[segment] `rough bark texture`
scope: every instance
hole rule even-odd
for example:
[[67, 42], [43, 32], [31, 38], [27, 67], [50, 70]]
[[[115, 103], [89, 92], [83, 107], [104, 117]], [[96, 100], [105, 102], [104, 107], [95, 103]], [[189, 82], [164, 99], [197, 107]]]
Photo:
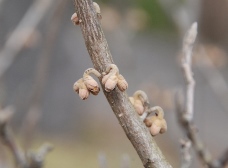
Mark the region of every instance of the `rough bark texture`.
[[[160, 150], [147, 129], [138, 116], [130, 102], [128, 97], [126, 93], [118, 90], [118, 88], [116, 88], [108, 94], [103, 88], [103, 91], [113, 111], [118, 119], [120, 124], [124, 130], [128, 138], [131, 142], [137, 152], [143, 163], [144, 167], [149, 168], [167, 168], [171, 166], [165, 159]], [[100, 24], [96, 14], [91, 0], [75, 0], [75, 6], [76, 12], [78, 16], [81, 21], [80, 26], [84, 37], [85, 43], [93, 64], [95, 69], [101, 73], [105, 71], [106, 67], [110, 64], [114, 63], [106, 40]]]

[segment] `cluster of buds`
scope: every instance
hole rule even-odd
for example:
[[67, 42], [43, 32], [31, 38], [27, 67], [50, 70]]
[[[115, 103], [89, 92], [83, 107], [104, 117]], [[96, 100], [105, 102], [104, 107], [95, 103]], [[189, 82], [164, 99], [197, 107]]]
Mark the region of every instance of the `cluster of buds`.
[[87, 99], [90, 93], [94, 94], [92, 95], [97, 95], [99, 93], [100, 89], [99, 85], [98, 84], [90, 75], [92, 73], [97, 77], [99, 78], [101, 75], [98, 71], [92, 68], [88, 68], [84, 73], [83, 78], [80, 79], [74, 83], [73, 87], [74, 91], [78, 93], [80, 98], [83, 100]]
[[110, 64], [107, 68], [105, 73], [102, 75], [104, 75], [102, 79], [102, 84], [105, 85], [105, 91], [108, 92], [112, 91], [116, 86], [117, 84], [118, 89], [123, 92], [124, 91], [128, 88], [128, 84], [124, 78], [120, 73], [119, 75], [119, 70], [117, 66], [114, 64]]
[[148, 102], [148, 98], [146, 94], [146, 93], [140, 90], [136, 91], [133, 95], [133, 97], [129, 97], [130, 101], [133, 105], [133, 106], [138, 114], [141, 116], [142, 116], [145, 111], [145, 103]]
[[[82, 20], [78, 18], [77, 13], [74, 13], [71, 17], [71, 21], [72, 21], [74, 25], [79, 25], [82, 21]], [[93, 2], [93, 6], [96, 12], [99, 19], [101, 19], [101, 11], [99, 5], [95, 2]]]
[[161, 134], [167, 131], [167, 124], [164, 118], [164, 112], [162, 108], [158, 106], [152, 107], [151, 111], [156, 111], [155, 115], [150, 117], [147, 117], [144, 121], [145, 125], [148, 127], [149, 127], [150, 132], [152, 136], [155, 136], [160, 133]]

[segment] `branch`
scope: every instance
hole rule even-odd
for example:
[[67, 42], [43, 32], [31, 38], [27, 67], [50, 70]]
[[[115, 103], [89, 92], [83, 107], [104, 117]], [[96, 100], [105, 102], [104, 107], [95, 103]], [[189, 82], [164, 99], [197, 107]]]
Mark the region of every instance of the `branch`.
[[17, 165], [21, 168], [26, 168], [26, 160], [25, 155], [24, 153], [16, 142], [14, 137], [11, 131], [8, 126], [8, 123], [12, 116], [14, 112], [15, 111], [11, 108], [13, 107], [8, 107], [0, 111], [0, 138], [5, 146], [7, 146], [13, 155], [15, 160], [16, 164]]
[[183, 98], [181, 98], [181, 94], [177, 95], [176, 100], [176, 105], [179, 122], [183, 129], [186, 133], [188, 137], [192, 142], [197, 153], [199, 157], [205, 164], [210, 165], [212, 161], [211, 155], [208, 150], [204, 147], [202, 140], [200, 138], [197, 133], [196, 127], [193, 122], [193, 117], [194, 97], [194, 88], [195, 82], [193, 78], [192, 67], [191, 68], [192, 53], [192, 49], [197, 33], [197, 23], [193, 23], [193, 24], [187, 33], [184, 39], [183, 46], [183, 54], [182, 67], [184, 75], [186, 82], [187, 88], [185, 102], [185, 106], [183, 106], [183, 101], [182, 103]]
[[[0, 52], [0, 79], [13, 62], [17, 55], [22, 49], [29, 38], [33, 33], [35, 28], [37, 27], [41, 20], [45, 15], [48, 10], [51, 6], [52, 2], [54, 2], [54, 0], [36, 0], [28, 10], [16, 28], [7, 40]], [[26, 29], [26, 33], [21, 33], [25, 31]]]
[[187, 121], [192, 122], [194, 110], [193, 112], [194, 104], [194, 90], [195, 82], [193, 76], [192, 67], [191, 69], [192, 63], [192, 50], [193, 44], [195, 40], [197, 33], [197, 23], [193, 23], [191, 27], [185, 36], [183, 43], [183, 49], [182, 68], [184, 73], [184, 77], [186, 81], [187, 88], [186, 93], [186, 102], [185, 112], [184, 116]]
[[[120, 124], [137, 152], [145, 168], [172, 167], [165, 159], [163, 155], [154, 140], [151, 136], [148, 130], [139, 117], [136, 113], [126, 93], [119, 90], [117, 88], [112, 91], [108, 93], [103, 89], [103, 91], [113, 111], [118, 119]], [[99, 22], [96, 14], [91, 0], [75, 0], [75, 4], [76, 12], [80, 20], [80, 25], [87, 49], [95, 69], [101, 73], [105, 71], [109, 64], [113, 64], [114, 63], [106, 40], [103, 31]]]

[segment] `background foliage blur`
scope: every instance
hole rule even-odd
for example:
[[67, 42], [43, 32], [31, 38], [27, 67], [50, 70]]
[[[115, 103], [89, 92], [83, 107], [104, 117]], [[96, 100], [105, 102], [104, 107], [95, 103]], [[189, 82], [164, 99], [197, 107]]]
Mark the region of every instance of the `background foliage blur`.
[[[92, 66], [79, 26], [74, 26], [69, 19], [74, 12], [73, 2], [61, 0], [0, 0], [0, 66], [5, 63], [3, 57], [10, 53], [15, 55], [9, 67], [0, 78], [0, 104], [2, 108], [12, 104], [15, 108], [16, 112], [11, 123], [16, 136], [25, 149], [36, 148], [40, 143], [47, 141], [55, 145], [55, 150], [48, 155], [46, 162], [46, 168], [81, 167], [99, 167], [99, 158], [106, 156], [109, 167], [120, 167], [124, 159], [129, 159], [132, 168], [142, 167], [140, 160], [118, 123], [102, 93], [97, 96], [90, 96], [88, 100], [82, 102], [72, 89], [73, 83], [82, 76], [84, 70]], [[179, 63], [179, 56], [183, 34], [194, 21], [199, 22], [199, 31], [197, 44], [194, 49], [194, 72], [196, 83], [195, 108], [195, 121], [201, 136], [215, 158], [227, 147], [228, 131], [227, 85], [228, 77], [227, 68], [228, 22], [228, 1], [222, 0], [132, 0], [102, 0], [97, 2], [101, 5], [102, 25], [114, 60], [130, 85], [127, 91], [129, 96], [139, 89], [146, 91], [153, 105], [159, 105], [165, 109], [165, 115], [168, 125], [168, 132], [155, 138], [167, 158], [175, 168], [180, 166], [180, 139], [185, 138], [177, 124], [173, 98], [175, 90], [183, 87], [184, 83]], [[22, 46], [17, 52], [13, 52], [16, 47], [14, 46], [7, 52], [1, 52], [6, 47], [7, 41], [18, 25], [28, 10], [36, 1], [40, 1], [42, 5], [47, 7], [40, 21], [34, 29], [29, 26], [19, 30], [20, 37], [13, 40], [15, 46], [23, 42]], [[7, 150], [0, 144], [0, 165], [7, 167], [12, 167], [12, 161]], [[221, 80], [205, 72], [212, 69], [225, 81], [223, 91], [218, 93], [213, 88], [213, 83], [210, 79], [215, 80], [214, 85], [218, 84]], [[202, 46], [207, 54], [205, 59], [209, 59], [211, 64], [202, 64], [203, 56], [199, 51]], [[195, 158], [192, 166], [200, 167]], [[32, 32], [27, 38], [28, 32]]]

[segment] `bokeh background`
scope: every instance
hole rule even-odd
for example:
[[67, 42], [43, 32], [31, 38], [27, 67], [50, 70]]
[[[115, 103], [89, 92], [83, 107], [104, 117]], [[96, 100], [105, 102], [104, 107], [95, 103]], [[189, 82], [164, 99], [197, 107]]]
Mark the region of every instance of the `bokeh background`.
[[[143, 168], [141, 162], [114, 115], [102, 92], [97, 96], [91, 96], [85, 101], [81, 100], [72, 88], [74, 82], [80, 78], [86, 69], [93, 66], [88, 55], [79, 26], [74, 26], [70, 19], [74, 11], [73, 0], [0, 0], [0, 105], [3, 109], [11, 104], [15, 109], [15, 113], [10, 123], [19, 144], [27, 151], [34, 150], [44, 142], [51, 142], [56, 148], [46, 157], [45, 168], [68, 168], [83, 167], [101, 168], [100, 163], [103, 159], [110, 168], [124, 167], [124, 162], [129, 162], [131, 168]], [[142, 89], [148, 94], [151, 104], [163, 107], [168, 125], [168, 132], [154, 138], [170, 163], [175, 167], [180, 167], [180, 139], [186, 138], [177, 122], [174, 101], [175, 92], [179, 89], [184, 89], [184, 80], [180, 65], [180, 53], [184, 34], [193, 22], [197, 21], [199, 30], [197, 41], [194, 48], [193, 65], [194, 77], [196, 81], [195, 110], [194, 120], [200, 135], [215, 159], [228, 147], [228, 89], [227, 85], [228, 79], [227, 53], [228, 39], [228, 0], [139, 0], [99, 0], [98, 2], [101, 8], [102, 19], [101, 23], [111, 51], [114, 61], [129, 84], [128, 95], [132, 95], [136, 90]], [[8, 150], [0, 144], [0, 168], [10, 168], [15, 166]], [[192, 149], [193, 162], [191, 167], [203, 167]]]

